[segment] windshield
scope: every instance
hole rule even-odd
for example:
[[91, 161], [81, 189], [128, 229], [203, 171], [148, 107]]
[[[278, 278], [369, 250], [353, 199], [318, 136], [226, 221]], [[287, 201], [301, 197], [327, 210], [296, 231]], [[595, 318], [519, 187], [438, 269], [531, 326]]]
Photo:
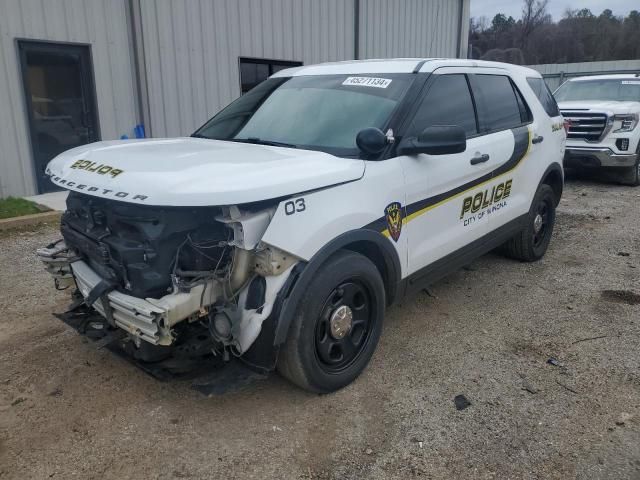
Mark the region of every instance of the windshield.
[[337, 155], [357, 155], [356, 136], [359, 131], [368, 127], [385, 128], [394, 110], [401, 100], [416, 75], [408, 74], [373, 75], [340, 75], [306, 76], [268, 79], [226, 107], [196, 132], [195, 137], [277, 145], [325, 151]]
[[608, 101], [640, 101], [640, 78], [632, 79], [607, 79], [591, 80], [569, 81], [565, 83], [555, 92], [554, 96], [558, 102], [567, 101], [597, 100]]

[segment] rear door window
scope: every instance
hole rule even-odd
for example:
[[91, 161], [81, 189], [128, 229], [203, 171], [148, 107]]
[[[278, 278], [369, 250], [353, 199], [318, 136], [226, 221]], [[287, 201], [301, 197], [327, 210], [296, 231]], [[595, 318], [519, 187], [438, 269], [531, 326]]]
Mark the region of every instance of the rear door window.
[[465, 130], [467, 137], [475, 136], [478, 132], [474, 107], [465, 74], [449, 74], [437, 76], [421, 103], [409, 128], [409, 135], [417, 136], [426, 128], [432, 126], [457, 125]]
[[556, 101], [545, 82], [542, 78], [528, 77], [527, 82], [540, 101], [547, 114], [551, 117], [555, 117], [560, 115], [559, 109]]
[[501, 75], [477, 74], [472, 76], [472, 88], [478, 107], [478, 116], [480, 131], [483, 133], [514, 128], [530, 121], [530, 114], [524, 100], [513, 86], [509, 77]]

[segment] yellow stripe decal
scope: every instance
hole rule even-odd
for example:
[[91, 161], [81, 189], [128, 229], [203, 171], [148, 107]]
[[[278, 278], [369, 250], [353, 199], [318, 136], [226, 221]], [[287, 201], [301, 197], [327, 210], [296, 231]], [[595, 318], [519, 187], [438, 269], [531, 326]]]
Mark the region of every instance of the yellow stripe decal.
[[[440, 201], [432, 205], [430, 205], [407, 216], [402, 219], [403, 226], [410, 221], [448, 202], [468, 193], [470, 191], [476, 189], [510, 173], [520, 166], [529, 153], [531, 148], [531, 131], [527, 125], [528, 146], [524, 154], [511, 168], [500, 174], [487, 180], [455, 194]], [[382, 233], [386, 238], [390, 236], [388, 229], [385, 229]]]

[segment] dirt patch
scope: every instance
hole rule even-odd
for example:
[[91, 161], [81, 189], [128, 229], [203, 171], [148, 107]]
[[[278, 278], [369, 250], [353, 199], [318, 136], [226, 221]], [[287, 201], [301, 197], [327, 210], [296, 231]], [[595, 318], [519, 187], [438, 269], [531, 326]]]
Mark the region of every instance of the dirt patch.
[[640, 294], [627, 290], [605, 290], [601, 292], [602, 298], [607, 301], [616, 303], [620, 303], [630, 305], [640, 305]]

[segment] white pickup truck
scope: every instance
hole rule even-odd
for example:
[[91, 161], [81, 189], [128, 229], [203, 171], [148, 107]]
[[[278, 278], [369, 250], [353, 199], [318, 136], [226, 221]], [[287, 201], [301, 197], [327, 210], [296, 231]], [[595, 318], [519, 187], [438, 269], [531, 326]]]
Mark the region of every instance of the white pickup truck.
[[564, 163], [565, 167], [581, 169], [606, 168], [618, 173], [622, 183], [635, 186], [640, 185], [640, 128], [637, 128], [640, 114], [640, 74], [617, 74], [582, 77], [571, 79], [558, 88], [554, 94], [564, 118], [570, 122], [566, 147]]

